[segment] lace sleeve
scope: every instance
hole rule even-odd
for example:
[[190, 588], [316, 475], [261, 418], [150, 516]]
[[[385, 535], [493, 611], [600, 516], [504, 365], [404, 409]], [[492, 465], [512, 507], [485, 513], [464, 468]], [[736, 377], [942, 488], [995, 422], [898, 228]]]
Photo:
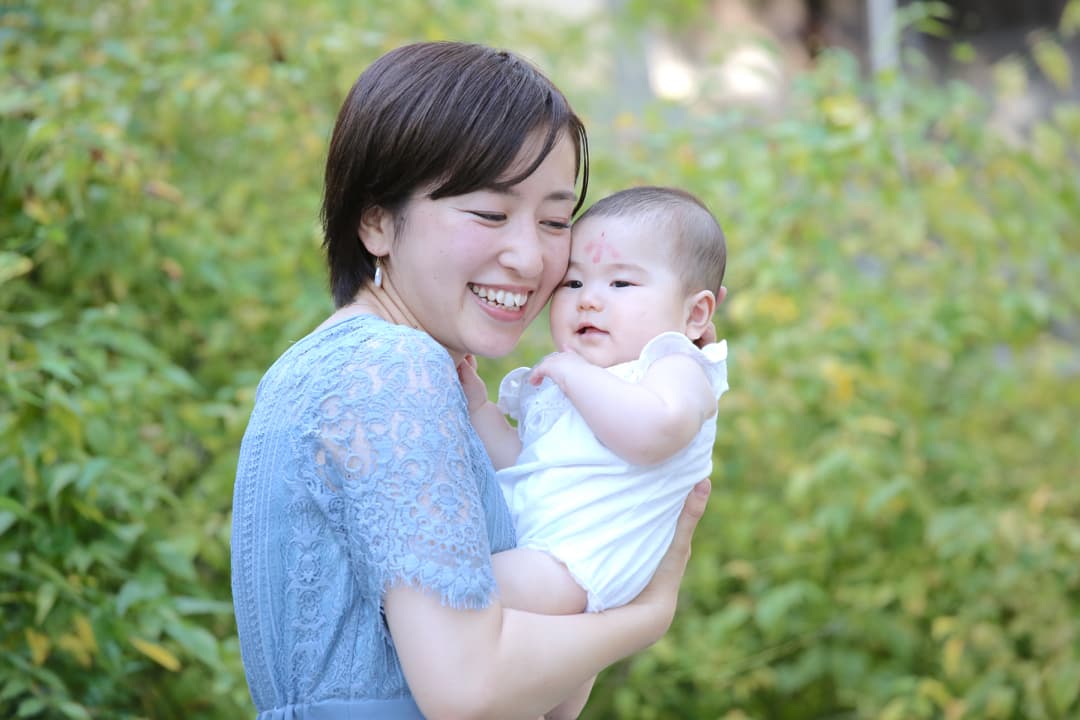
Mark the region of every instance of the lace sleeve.
[[316, 407], [317, 419], [309, 448], [313, 453], [318, 487], [312, 490], [330, 497], [324, 505], [360, 582], [379, 594], [394, 585], [409, 585], [436, 594], [444, 605], [457, 608], [485, 608], [495, 591], [484, 509], [480, 496], [478, 470], [465, 442], [469, 422], [464, 397], [451, 360], [442, 348], [413, 338], [365, 346], [363, 355], [341, 365], [339, 378]]

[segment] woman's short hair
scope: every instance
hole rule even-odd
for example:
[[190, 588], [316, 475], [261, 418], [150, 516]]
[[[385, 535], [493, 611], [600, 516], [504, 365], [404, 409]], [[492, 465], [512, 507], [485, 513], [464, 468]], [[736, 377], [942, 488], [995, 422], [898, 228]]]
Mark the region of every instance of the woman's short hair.
[[[563, 132], [575, 143], [577, 173], [582, 179], [577, 211], [587, 194], [588, 152], [585, 128], [559, 89], [533, 65], [513, 53], [472, 43], [430, 42], [402, 46], [383, 55], [361, 73], [341, 107], [329, 146], [321, 216], [333, 298], [337, 308], [349, 303], [374, 273], [374, 260], [357, 235], [361, 215], [371, 207], [382, 207], [396, 215], [417, 189], [430, 187], [431, 199], [512, 186], [529, 176], [545, 159]], [[547, 132], [537, 155], [520, 173], [505, 176], [527, 139], [536, 131]]]

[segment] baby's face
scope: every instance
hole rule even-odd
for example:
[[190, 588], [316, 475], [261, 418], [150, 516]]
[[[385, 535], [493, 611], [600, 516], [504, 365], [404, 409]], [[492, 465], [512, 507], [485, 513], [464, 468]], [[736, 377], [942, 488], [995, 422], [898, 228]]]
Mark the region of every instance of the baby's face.
[[569, 270], [553, 296], [549, 310], [552, 337], [558, 350], [572, 349], [594, 364], [605, 367], [636, 359], [647, 342], [660, 333], [668, 331], [686, 332], [691, 304], [668, 258], [669, 239], [657, 236], [647, 222], [635, 218], [597, 217], [587, 219], [573, 227]]

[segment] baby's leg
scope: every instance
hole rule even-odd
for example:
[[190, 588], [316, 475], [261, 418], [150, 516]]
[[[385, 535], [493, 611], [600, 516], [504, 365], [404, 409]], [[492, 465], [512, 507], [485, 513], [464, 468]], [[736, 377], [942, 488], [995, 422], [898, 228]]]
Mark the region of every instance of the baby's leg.
[[549, 615], [571, 614], [583, 612], [587, 602], [587, 592], [576, 583], [565, 565], [544, 552], [525, 548], [518, 548], [493, 555], [493, 566], [503, 605], [511, 608]]

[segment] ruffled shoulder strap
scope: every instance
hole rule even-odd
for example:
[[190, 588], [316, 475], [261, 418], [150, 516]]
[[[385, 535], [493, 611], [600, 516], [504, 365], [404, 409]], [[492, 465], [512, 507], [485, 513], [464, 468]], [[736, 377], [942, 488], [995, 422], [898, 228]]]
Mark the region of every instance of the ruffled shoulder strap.
[[710, 381], [717, 399], [728, 390], [727, 373], [727, 348], [726, 339], [708, 345], [700, 349], [682, 333], [674, 332], [665, 332], [651, 339], [643, 349], [640, 358], [642, 368], [646, 369], [659, 359], [672, 354], [683, 354], [689, 356], [700, 364]]

